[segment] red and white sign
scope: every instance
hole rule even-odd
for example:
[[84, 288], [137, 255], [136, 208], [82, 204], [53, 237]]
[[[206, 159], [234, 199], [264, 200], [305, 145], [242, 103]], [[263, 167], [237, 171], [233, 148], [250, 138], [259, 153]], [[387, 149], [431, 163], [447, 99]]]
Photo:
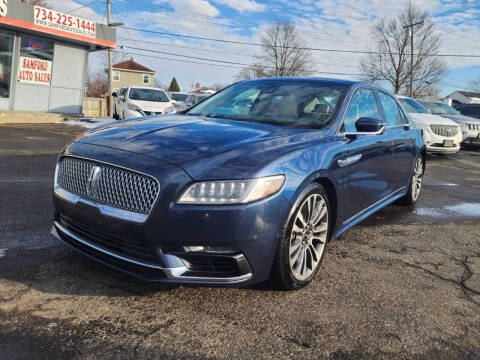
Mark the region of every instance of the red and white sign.
[[96, 37], [96, 26], [95, 22], [87, 20], [53, 10], [44, 8], [39, 6], [34, 6], [34, 24], [49, 28], [89, 37], [94, 38]]
[[17, 80], [22, 83], [28, 83], [40, 85], [50, 85], [51, 81], [52, 63], [51, 61], [44, 60], [20, 56], [19, 70]]

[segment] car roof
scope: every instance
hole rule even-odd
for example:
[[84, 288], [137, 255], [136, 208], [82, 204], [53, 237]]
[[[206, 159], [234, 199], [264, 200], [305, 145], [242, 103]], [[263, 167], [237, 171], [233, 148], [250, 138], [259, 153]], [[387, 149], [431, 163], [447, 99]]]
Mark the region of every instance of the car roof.
[[127, 88], [143, 89], [147, 89], [158, 90], [164, 91], [163, 89], [155, 87], [139, 86], [127, 86]]
[[480, 107], [480, 104], [478, 103], [472, 103], [464, 104], [466, 103], [462, 103], [455, 106], [459, 107], [463, 107], [467, 106], [476, 107]]

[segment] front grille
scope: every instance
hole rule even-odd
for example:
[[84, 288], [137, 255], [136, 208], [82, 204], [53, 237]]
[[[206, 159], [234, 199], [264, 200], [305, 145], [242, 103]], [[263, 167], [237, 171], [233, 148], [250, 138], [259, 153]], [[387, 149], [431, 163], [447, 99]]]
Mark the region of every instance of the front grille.
[[480, 124], [474, 124], [468, 123], [470, 124], [467, 124], [469, 130], [480, 130]]
[[[160, 190], [159, 183], [152, 177], [129, 170], [89, 160], [69, 157], [63, 157], [58, 165], [57, 184], [66, 190], [98, 203], [133, 212], [147, 215], [150, 211]], [[92, 172], [95, 167], [100, 167], [100, 171], [97, 179], [92, 179]], [[91, 184], [93, 180], [96, 184]]]
[[133, 259], [155, 264], [156, 263], [156, 259], [149, 247], [148, 247], [140, 241], [135, 239], [114, 237], [63, 215], [58, 215], [57, 219], [60, 223], [63, 226], [73, 233], [89, 243], [97, 246], [114, 253], [128, 257]]
[[437, 135], [445, 137], [452, 137], [457, 135], [458, 131], [458, 126], [450, 125], [430, 125], [432, 131]]

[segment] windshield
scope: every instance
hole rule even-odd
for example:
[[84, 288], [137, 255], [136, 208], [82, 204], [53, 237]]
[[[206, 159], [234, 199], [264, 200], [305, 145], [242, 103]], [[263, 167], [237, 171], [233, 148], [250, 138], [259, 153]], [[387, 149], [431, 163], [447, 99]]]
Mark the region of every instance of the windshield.
[[446, 104], [437, 102], [425, 101], [420, 101], [422, 105], [424, 105], [427, 109], [431, 111], [432, 114], [444, 114], [455, 115], [460, 113], [454, 109]]
[[346, 90], [344, 86], [326, 84], [321, 82], [289, 81], [267, 81], [249, 81], [236, 84], [212, 96], [188, 111], [187, 115], [227, 118], [237, 120], [276, 124], [292, 127], [317, 128], [322, 128], [330, 124], [342, 97]]
[[408, 98], [400, 98], [398, 99], [402, 105], [408, 113], [424, 113], [428, 114], [430, 113], [427, 108], [426, 109], [423, 105], [416, 101], [412, 99]]
[[169, 102], [169, 100], [167, 96], [164, 91], [160, 90], [150, 89], [132, 88], [129, 94], [129, 98], [132, 100], [144, 101], [159, 102]]
[[196, 102], [198, 102], [202, 101], [207, 98], [211, 96], [209, 95], [196, 95]]
[[188, 96], [188, 94], [176, 93], [172, 93], [171, 96], [172, 99], [176, 101], [185, 101], [185, 100]]

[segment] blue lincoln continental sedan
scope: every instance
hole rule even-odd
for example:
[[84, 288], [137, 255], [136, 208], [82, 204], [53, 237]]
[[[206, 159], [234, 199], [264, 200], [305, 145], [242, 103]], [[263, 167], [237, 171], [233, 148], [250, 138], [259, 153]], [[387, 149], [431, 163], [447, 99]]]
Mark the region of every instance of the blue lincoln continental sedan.
[[309, 283], [318, 272], [328, 242], [381, 208], [395, 201], [412, 206], [419, 198], [425, 166], [425, 147], [420, 130], [413, 126], [407, 114], [391, 93], [373, 84], [320, 78], [269, 78], [236, 83], [180, 114], [154, 116], [106, 125], [86, 132], [67, 145], [59, 157], [55, 175], [54, 194], [55, 214], [52, 235], [77, 250], [116, 269], [153, 281], [190, 284], [243, 286], [268, 280], [282, 289], [298, 289]]

